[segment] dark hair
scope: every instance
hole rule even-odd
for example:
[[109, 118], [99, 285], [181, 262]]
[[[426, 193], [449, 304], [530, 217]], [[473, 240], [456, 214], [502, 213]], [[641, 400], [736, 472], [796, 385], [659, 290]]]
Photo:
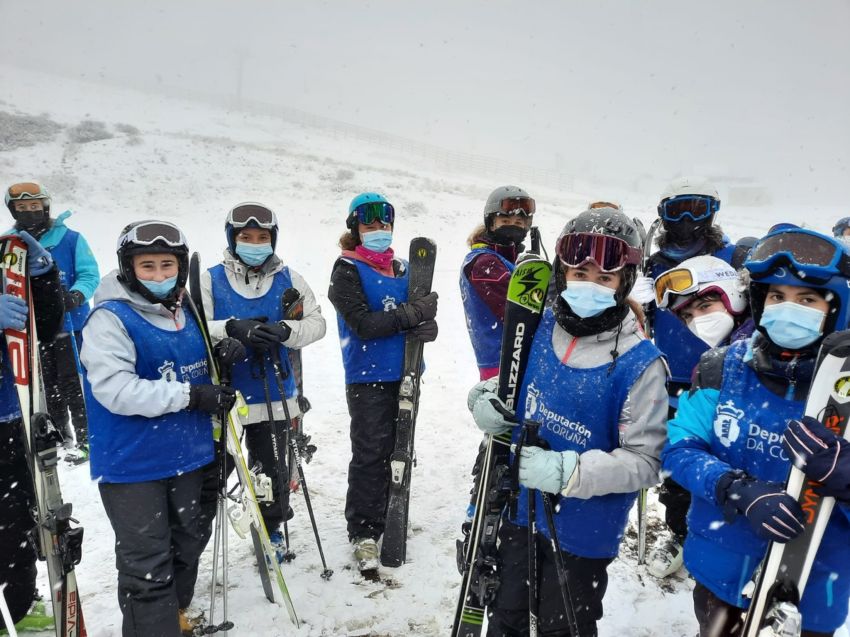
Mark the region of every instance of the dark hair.
[[[720, 249], [724, 247], [724, 234], [722, 230], [719, 226], [710, 226], [698, 231], [693, 238], [704, 238], [705, 244], [701, 252], [703, 254], [712, 254]], [[662, 249], [676, 244], [672, 240], [669, 231], [662, 226], [662, 228], [659, 233], [657, 241], [658, 247]]]
[[340, 247], [344, 250], [354, 250], [356, 246], [361, 244], [361, 241], [358, 234], [357, 236], [348, 230], [341, 235], [338, 243]]

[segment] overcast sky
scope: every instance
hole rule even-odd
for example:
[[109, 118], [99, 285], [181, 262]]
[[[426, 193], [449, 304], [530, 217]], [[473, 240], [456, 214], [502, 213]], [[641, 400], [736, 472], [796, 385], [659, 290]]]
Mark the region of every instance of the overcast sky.
[[[605, 0], [533, 2], [401, 1], [181, 1], [146, 3], [123, 0], [57, 2], [0, 0], [0, 58], [4, 63], [59, 71], [70, 76], [113, 79], [150, 87], [156, 83], [230, 95], [268, 101], [452, 148], [549, 168], [558, 168], [584, 179], [630, 184], [645, 176], [663, 181], [678, 174], [700, 173], [754, 180], [771, 188], [774, 197], [833, 204], [847, 201], [850, 167], [850, 0], [670, 1]], [[14, 103], [14, 87], [1, 86], [2, 100]], [[47, 90], [45, 101], [62, 99]], [[97, 117], [97, 100], [93, 95], [92, 117]]]

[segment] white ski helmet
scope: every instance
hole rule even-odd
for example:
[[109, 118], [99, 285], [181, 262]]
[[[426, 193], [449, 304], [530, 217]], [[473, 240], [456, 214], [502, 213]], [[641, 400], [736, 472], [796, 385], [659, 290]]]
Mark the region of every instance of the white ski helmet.
[[685, 195], [699, 195], [711, 197], [719, 203], [720, 201], [719, 195], [717, 190], [711, 182], [705, 178], [693, 176], [688, 176], [675, 179], [668, 184], [661, 196], [660, 201], [662, 202], [669, 199]]
[[738, 272], [730, 265], [718, 257], [704, 255], [687, 259], [677, 266], [659, 275], [655, 280], [656, 299], [658, 307], [665, 308], [677, 312], [695, 299], [711, 293], [718, 293], [727, 311], [731, 314], [737, 316], [745, 312], [747, 307], [747, 301], [744, 291], [744, 286]]

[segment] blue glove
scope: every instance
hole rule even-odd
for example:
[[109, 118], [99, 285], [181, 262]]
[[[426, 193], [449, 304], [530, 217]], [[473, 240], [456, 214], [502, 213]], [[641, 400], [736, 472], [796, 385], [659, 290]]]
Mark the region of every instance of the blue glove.
[[468, 404], [477, 426], [486, 434], [497, 435], [509, 431], [516, 423], [515, 415], [502, 403], [497, 394], [498, 382], [495, 378], [476, 384], [470, 391], [468, 395]]
[[553, 494], [563, 493], [565, 496], [578, 476], [578, 454], [573, 450], [561, 452], [543, 449], [536, 446], [523, 446], [520, 452], [519, 477], [519, 483], [527, 488]]
[[732, 522], [738, 513], [746, 517], [757, 536], [763, 539], [780, 543], [786, 543], [799, 535], [804, 529], [804, 514], [796, 500], [785, 492], [781, 485], [763, 481], [749, 477], [739, 472], [729, 472], [720, 477], [716, 489], [716, 497], [719, 504], [723, 505], [726, 522]]
[[805, 473], [807, 477], [822, 484], [818, 491], [824, 495], [831, 496], [846, 503], [850, 501], [850, 442], [837, 436], [814, 418], [806, 416], [801, 420], [790, 420], [783, 436], [783, 445], [790, 455], [795, 465]]
[[21, 231], [20, 236], [27, 245], [27, 260], [29, 275], [35, 277], [40, 276], [50, 271], [54, 264], [52, 257], [48, 251], [34, 238], [27, 231]]
[[24, 329], [26, 325], [28, 307], [25, 301], [16, 296], [3, 293], [0, 297], [0, 329], [5, 329], [10, 328], [20, 330]]

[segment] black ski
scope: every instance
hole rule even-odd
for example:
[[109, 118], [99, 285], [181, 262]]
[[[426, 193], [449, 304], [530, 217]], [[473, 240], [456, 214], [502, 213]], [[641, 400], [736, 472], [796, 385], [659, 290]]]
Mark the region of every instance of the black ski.
[[[489, 436], [477, 487], [476, 506], [462, 565], [463, 576], [451, 636], [476, 637], [481, 635], [486, 606], [493, 601], [499, 584], [496, 542], [500, 519], [511, 488], [509, 465], [511, 434], [507, 433], [498, 436]], [[516, 403], [535, 331], [541, 319], [553, 266], [543, 259], [530, 258], [517, 265], [509, 283], [504, 322], [499, 377], [499, 396], [509, 409], [516, 411]]]
[[[415, 462], [414, 443], [415, 424], [418, 407], [420, 378], [422, 363], [423, 344], [415, 335], [408, 333], [405, 344], [404, 364], [399, 391], [399, 406], [395, 445], [391, 458], [391, 476], [381, 554], [381, 562], [384, 566], [397, 567], [405, 562], [406, 551], [411, 475], [412, 467]], [[419, 237], [411, 240], [409, 258], [408, 302], [426, 296], [431, 290], [436, 256], [436, 244], [430, 239]]]
[[63, 501], [57, 471], [58, 456], [57, 445], [62, 443], [62, 436], [47, 413], [44, 397], [35, 317], [27, 268], [27, 246], [18, 236], [0, 237], [0, 250], [2, 269], [2, 288], [5, 293], [15, 295], [26, 301], [30, 308], [26, 326], [23, 330], [5, 329], [6, 347], [22, 414], [25, 448], [33, 481], [36, 507], [34, 513], [36, 525], [31, 534], [31, 538], [40, 559], [46, 561], [50, 585], [56, 635], [64, 637], [86, 637], [86, 630], [76, 581], [75, 566], [81, 561], [83, 532], [83, 527], [72, 527], [72, 504]]
[[[798, 501], [805, 515], [805, 530], [801, 535], [786, 544], [772, 543], [762, 564], [745, 622], [741, 637], [800, 635], [801, 621], [798, 605], [803, 593], [824, 532], [834, 508], [835, 499], [817, 494], [817, 483], [808, 479], [801, 470], [792, 466], [785, 490]], [[832, 334], [825, 339], [821, 347], [804, 414], [815, 418], [837, 435], [850, 439], [850, 430], [846, 427], [850, 414], [850, 330]]]

